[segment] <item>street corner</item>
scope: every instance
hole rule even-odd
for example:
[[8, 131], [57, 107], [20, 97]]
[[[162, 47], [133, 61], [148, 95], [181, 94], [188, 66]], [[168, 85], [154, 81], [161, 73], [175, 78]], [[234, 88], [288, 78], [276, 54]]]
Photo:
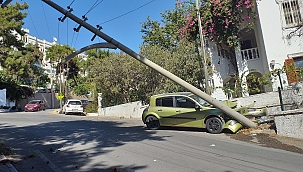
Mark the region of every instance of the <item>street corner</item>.
[[53, 109], [55, 110], [51, 110], [50, 114], [60, 114], [60, 111], [62, 110], [58, 109]]

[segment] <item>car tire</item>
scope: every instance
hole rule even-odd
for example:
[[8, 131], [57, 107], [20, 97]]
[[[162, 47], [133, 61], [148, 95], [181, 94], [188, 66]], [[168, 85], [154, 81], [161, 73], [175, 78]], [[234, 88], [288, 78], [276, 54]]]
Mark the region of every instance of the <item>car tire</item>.
[[154, 116], [149, 116], [147, 117], [145, 122], [148, 129], [155, 130], [159, 128], [160, 127], [160, 123], [158, 118]]
[[206, 128], [208, 132], [214, 134], [218, 134], [222, 132], [224, 123], [223, 123], [221, 119], [217, 117], [212, 117], [206, 120]]

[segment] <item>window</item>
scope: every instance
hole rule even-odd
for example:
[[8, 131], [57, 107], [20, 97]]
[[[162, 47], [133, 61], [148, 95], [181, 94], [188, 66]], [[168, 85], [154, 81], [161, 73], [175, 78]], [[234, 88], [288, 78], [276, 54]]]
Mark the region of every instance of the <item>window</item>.
[[191, 100], [184, 97], [176, 97], [176, 105], [177, 107], [186, 108], [195, 108], [195, 102], [194, 102]]
[[301, 57], [297, 57], [293, 58], [295, 67], [296, 67], [296, 70], [302, 69], [303, 67], [303, 56], [299, 56]]
[[173, 97], [163, 97], [165, 98], [160, 98], [156, 99], [156, 106], [172, 107], [173, 107]]
[[298, 0], [285, 0], [282, 4], [282, 8], [284, 16], [285, 27], [293, 27], [298, 25], [302, 23], [302, 18], [300, 10], [300, 3], [299, 5]]

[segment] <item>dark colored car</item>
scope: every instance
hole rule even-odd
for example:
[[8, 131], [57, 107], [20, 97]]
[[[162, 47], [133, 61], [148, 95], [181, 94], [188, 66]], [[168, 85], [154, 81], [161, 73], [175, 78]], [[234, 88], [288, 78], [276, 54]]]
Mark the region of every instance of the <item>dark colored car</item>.
[[89, 100], [80, 100], [82, 103], [84, 109], [90, 104], [93, 102]]
[[43, 101], [41, 100], [32, 100], [26, 104], [24, 108], [25, 113], [26, 112], [31, 111], [36, 111], [45, 110], [45, 105]]

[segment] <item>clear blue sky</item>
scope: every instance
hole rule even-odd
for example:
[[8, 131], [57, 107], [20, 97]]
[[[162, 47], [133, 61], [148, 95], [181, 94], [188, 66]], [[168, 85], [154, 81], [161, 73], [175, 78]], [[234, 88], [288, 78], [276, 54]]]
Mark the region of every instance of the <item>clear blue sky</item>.
[[[141, 26], [140, 22], [146, 21], [148, 15], [153, 20], [161, 21], [161, 17], [160, 13], [166, 10], [170, 10], [175, 8], [175, 0], [54, 0], [52, 1], [65, 9], [72, 3], [71, 7], [73, 8], [73, 14], [80, 18], [84, 15], [88, 18], [87, 23], [95, 27], [97, 24], [101, 24], [104, 33], [130, 48], [136, 52], [139, 52], [139, 47], [143, 42], [142, 38], [143, 34], [140, 32]], [[29, 4], [29, 9], [25, 11], [29, 13], [25, 21], [24, 28], [28, 28], [30, 31], [30, 35], [36, 36], [37, 38], [44, 39], [51, 42], [53, 41], [53, 37], [57, 37], [57, 42], [61, 44], [67, 44], [78, 49], [94, 43], [106, 42], [100, 38], [97, 38], [92, 42], [93, 33], [82, 27], [78, 33], [73, 31], [73, 27], [78, 27], [78, 24], [67, 18], [63, 23], [58, 21], [59, 17], [63, 16], [62, 14], [47, 4], [40, 0], [19, 0], [20, 4], [25, 2]], [[95, 3], [99, 5], [90, 10]], [[11, 2], [15, 4], [15, 0]]]

